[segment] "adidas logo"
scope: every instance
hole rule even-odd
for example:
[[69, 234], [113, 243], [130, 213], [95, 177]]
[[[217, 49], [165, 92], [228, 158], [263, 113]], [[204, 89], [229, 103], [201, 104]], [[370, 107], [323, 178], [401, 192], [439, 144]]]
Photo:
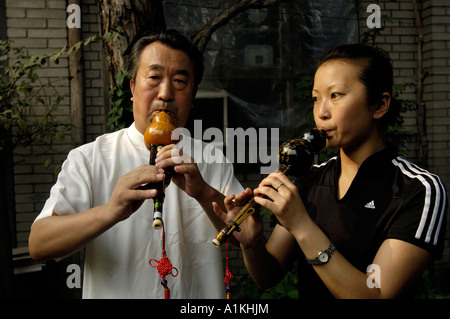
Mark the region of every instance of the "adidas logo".
[[371, 209], [375, 209], [375, 205], [374, 200], [373, 200], [369, 202], [363, 207]]

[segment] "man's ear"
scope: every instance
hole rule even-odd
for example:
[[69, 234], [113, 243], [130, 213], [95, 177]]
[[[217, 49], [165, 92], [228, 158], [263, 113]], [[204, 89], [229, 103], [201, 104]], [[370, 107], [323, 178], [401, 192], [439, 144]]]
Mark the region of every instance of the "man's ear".
[[376, 107], [373, 114], [374, 119], [379, 119], [383, 117], [388, 111], [390, 106], [391, 100], [391, 96], [388, 92], [384, 92], [382, 95], [382, 98], [380, 103], [376, 105]]
[[134, 91], [134, 83], [132, 79], [130, 79], [130, 87], [132, 95], [131, 100], [132, 101], [133, 101]]
[[194, 107], [194, 103], [193, 105], [196, 96], [198, 92], [198, 86], [196, 86], [193, 90], [192, 100], [191, 109]]

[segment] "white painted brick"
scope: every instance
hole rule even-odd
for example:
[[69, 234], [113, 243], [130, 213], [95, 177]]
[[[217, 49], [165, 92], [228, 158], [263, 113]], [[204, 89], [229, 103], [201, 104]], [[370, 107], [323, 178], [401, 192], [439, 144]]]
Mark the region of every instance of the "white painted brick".
[[46, 6], [45, 0], [6, 0], [6, 7], [11, 8], [45, 8]]
[[8, 38], [26, 38], [27, 34], [27, 31], [24, 29], [12, 28], [8, 28], [7, 30], [7, 34]]
[[67, 33], [66, 29], [52, 29], [40, 30], [33, 29], [29, 30], [29, 37], [32, 38], [65, 38], [67, 37]]
[[6, 11], [6, 17], [9, 18], [25, 18], [26, 14], [26, 13], [25, 9], [21, 8], [7, 8]]
[[62, 19], [66, 20], [66, 11], [64, 10], [41, 9], [40, 9], [29, 9], [25, 12], [27, 12], [27, 17], [32, 18], [51, 18], [56, 19], [54, 18]]
[[[47, 8], [52, 9], [61, 9], [66, 10], [67, 6], [66, 1], [54, 0], [56, 1], [47, 1]], [[85, 0], [82, 1], [85, 2]]]

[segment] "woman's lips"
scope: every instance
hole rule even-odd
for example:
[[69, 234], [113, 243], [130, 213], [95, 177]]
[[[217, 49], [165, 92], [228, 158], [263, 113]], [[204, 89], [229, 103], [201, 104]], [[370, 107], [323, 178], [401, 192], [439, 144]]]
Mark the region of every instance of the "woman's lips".
[[325, 132], [326, 136], [329, 137], [330, 133], [331, 135], [332, 130], [328, 128], [320, 127], [322, 128], [318, 128], [322, 131]]

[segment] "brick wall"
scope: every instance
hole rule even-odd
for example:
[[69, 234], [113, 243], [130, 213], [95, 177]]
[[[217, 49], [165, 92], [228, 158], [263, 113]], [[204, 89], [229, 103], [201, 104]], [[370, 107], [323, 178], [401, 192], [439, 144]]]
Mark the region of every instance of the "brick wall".
[[[392, 60], [394, 71], [394, 85], [400, 86], [407, 85], [399, 98], [404, 100], [415, 101], [416, 97], [414, 88], [408, 84], [416, 84], [415, 76], [417, 51], [417, 32], [415, 28], [415, 21], [412, 0], [406, 0], [402, 1], [382, 1], [378, 2], [381, 10], [382, 21], [380, 34], [375, 37], [375, 45], [379, 48], [386, 51]], [[417, 131], [416, 118], [416, 112], [412, 111], [405, 114], [404, 132], [410, 136], [410, 140], [406, 152], [407, 157], [413, 161], [418, 159], [416, 140]], [[367, 13], [365, 8], [376, 1], [363, 1], [361, 5], [360, 20], [360, 37], [363, 37], [365, 33], [369, 32], [367, 25], [366, 20], [370, 13]]]
[[[440, 176], [447, 189], [450, 190], [450, 141], [449, 137], [450, 129], [450, 25], [449, 21], [450, 9], [450, 2], [443, 0], [430, 0], [424, 2], [423, 22], [424, 24], [424, 66], [429, 75], [425, 80], [424, 87], [424, 99], [426, 104], [427, 120], [427, 131], [429, 142], [429, 169]], [[437, 262], [435, 269], [438, 283], [443, 287], [450, 287], [450, 216], [447, 223], [446, 247], [444, 255], [441, 261]]]
[[[104, 75], [105, 70], [103, 58], [104, 54], [101, 43], [96, 42], [84, 48], [85, 71], [86, 87], [86, 97], [85, 101], [86, 109], [86, 142], [94, 141], [96, 137], [102, 134], [106, 131], [106, 118], [109, 107], [108, 82], [104, 80]], [[98, 11], [97, 1], [93, 0], [83, 0], [83, 4], [81, 9], [82, 15], [82, 25], [83, 39], [93, 35], [99, 34]]]
[[[21, 0], [6, 0], [7, 35], [10, 40], [14, 41], [12, 46], [18, 48], [25, 48], [24, 52], [29, 55], [35, 55], [48, 54], [61, 48], [67, 43], [67, 31], [65, 23], [66, 13], [65, 2], [38, 0], [31, 1]], [[66, 145], [59, 145], [55, 148], [60, 149], [60, 153], [46, 154], [44, 150], [34, 147], [16, 149], [14, 159], [15, 164], [14, 169], [16, 204], [17, 247], [27, 246], [28, 234], [31, 223], [36, 216], [36, 212], [40, 211], [45, 200], [48, 196], [49, 190], [54, 181], [53, 168], [46, 169], [43, 164], [50, 156], [55, 162], [58, 157], [63, 158], [67, 150]], [[68, 77], [68, 62], [66, 58], [62, 58], [59, 65], [49, 63], [37, 73], [42, 81], [55, 81], [61, 76]], [[70, 114], [69, 99], [67, 98], [62, 101], [57, 113], [63, 118]], [[60, 89], [60, 93], [68, 95], [69, 91], [68, 86]], [[35, 106], [34, 110], [39, 114], [39, 108]]]
[[[428, 73], [424, 83], [424, 101], [426, 105], [426, 131], [429, 151], [428, 156], [428, 171], [438, 174], [448, 190], [450, 186], [449, 143], [450, 117], [450, 34], [449, 36], [450, 26], [448, 17], [450, 12], [450, 2], [443, 0], [425, 0], [423, 4], [422, 18], [424, 39], [423, 50], [424, 73]], [[399, 97], [406, 100], [416, 101], [417, 50], [418, 36], [412, 0], [398, 0], [396, 1], [379, 1], [382, 14], [393, 19], [382, 23], [383, 29], [376, 38], [376, 44], [389, 53], [393, 61], [394, 73], [394, 83], [398, 85], [406, 83], [411, 83]], [[419, 164], [419, 141], [417, 125], [417, 112], [413, 110], [406, 113], [404, 131], [409, 137], [408, 148], [405, 153], [408, 159]], [[436, 275], [441, 279], [437, 281], [444, 287], [450, 287], [450, 276], [448, 275], [450, 260], [450, 225], [447, 220], [446, 248], [442, 260], [438, 261], [435, 266]], [[366, 20], [369, 14], [364, 9], [360, 16], [360, 35], [367, 31]], [[361, 8], [365, 8], [376, 1], [365, 1], [361, 4]]]
[[[56, 179], [56, 175], [59, 166], [66, 157], [69, 150], [74, 146], [70, 139], [70, 131], [64, 141], [56, 143], [51, 152], [37, 147], [21, 148], [16, 149], [14, 158], [15, 164], [14, 171], [16, 199], [16, 215], [17, 247], [27, 246], [29, 230], [32, 222], [48, 197], [49, 191]], [[35, 55], [50, 54], [68, 44], [66, 20], [68, 14], [66, 1], [60, 0], [6, 0], [7, 33], [8, 39], [13, 40], [13, 48], [25, 48], [24, 52], [30, 56]], [[92, 141], [99, 135], [105, 132], [105, 108], [109, 104], [104, 102], [108, 89], [104, 89], [102, 74], [103, 70], [101, 54], [102, 50], [100, 43], [93, 43], [83, 48], [85, 69], [86, 96], [85, 100], [86, 110], [86, 141]], [[82, 8], [82, 30], [84, 39], [98, 33], [97, 4], [95, 0], [84, 0]], [[58, 64], [49, 62], [37, 72], [41, 81], [54, 81], [61, 77], [67, 78], [69, 74], [67, 57], [63, 55]], [[63, 88], [58, 88], [59, 92], [67, 96], [61, 103], [57, 112], [58, 118], [65, 121], [70, 120], [70, 110], [69, 83], [67, 79], [59, 82], [65, 84]], [[53, 164], [46, 168], [43, 163], [50, 158]], [[33, 105], [33, 109], [38, 115], [42, 108]]]

